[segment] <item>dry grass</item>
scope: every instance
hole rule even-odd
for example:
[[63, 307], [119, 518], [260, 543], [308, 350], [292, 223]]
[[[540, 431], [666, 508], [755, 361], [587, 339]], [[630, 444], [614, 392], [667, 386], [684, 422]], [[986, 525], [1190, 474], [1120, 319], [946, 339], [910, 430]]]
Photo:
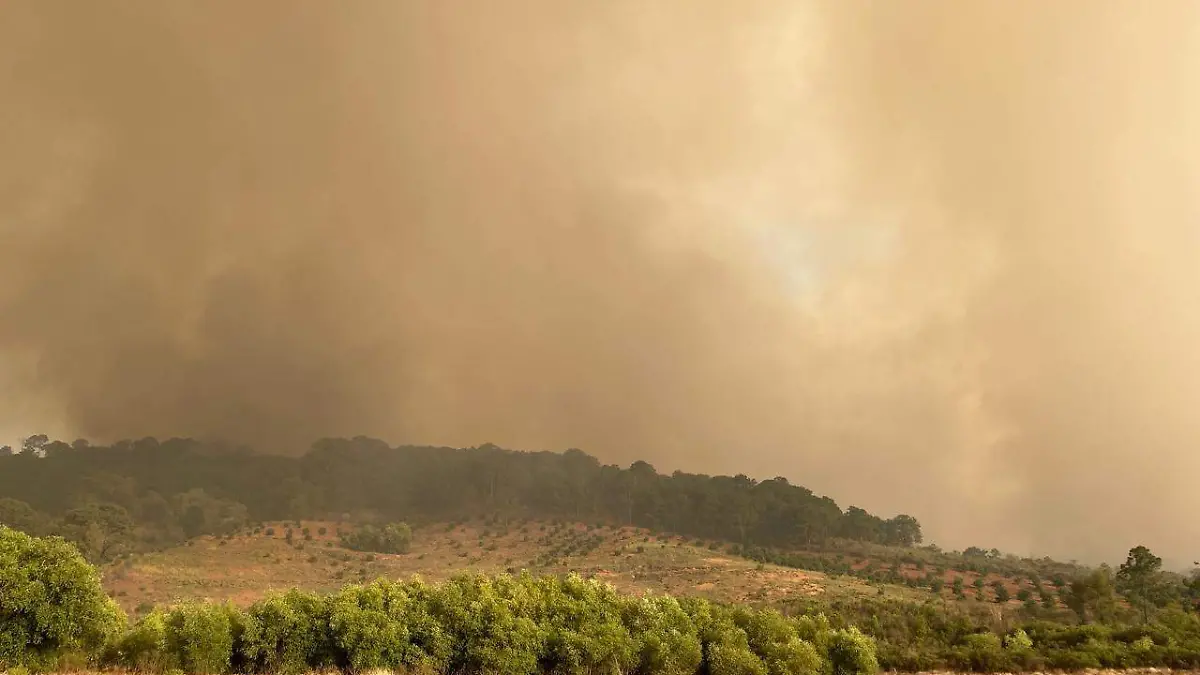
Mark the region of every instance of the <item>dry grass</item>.
[[[271, 591], [298, 588], [330, 592], [346, 584], [383, 578], [402, 579], [416, 575], [434, 582], [465, 571], [491, 573], [528, 571], [539, 574], [579, 573], [604, 579], [625, 592], [697, 595], [723, 600], [758, 603], [822, 594], [861, 595], [878, 593], [876, 587], [849, 577], [829, 578], [822, 574], [755, 563], [692, 540], [655, 536], [638, 528], [591, 527], [576, 523], [559, 525], [535, 521], [504, 526], [481, 523], [429, 525], [415, 530], [411, 552], [403, 555], [368, 554], [346, 550], [338, 544], [337, 522], [269, 523], [275, 534], [246, 532], [223, 540], [205, 536], [160, 553], [138, 556], [127, 562], [105, 568], [105, 586], [128, 611], [145, 604], [167, 604], [189, 599], [229, 600], [244, 606]], [[920, 593], [902, 586], [886, 587], [887, 594], [912, 597]], [[285, 539], [289, 525], [294, 532], [291, 545]], [[307, 527], [311, 541], [301, 533]]]

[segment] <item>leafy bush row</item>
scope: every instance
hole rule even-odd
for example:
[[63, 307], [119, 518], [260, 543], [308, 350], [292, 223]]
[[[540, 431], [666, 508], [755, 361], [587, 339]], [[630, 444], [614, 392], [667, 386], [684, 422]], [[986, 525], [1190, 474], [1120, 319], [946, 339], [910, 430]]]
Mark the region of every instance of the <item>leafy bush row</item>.
[[565, 578], [467, 575], [436, 585], [382, 580], [324, 596], [295, 590], [263, 599], [244, 611], [227, 604], [193, 603], [152, 611], [131, 626], [101, 590], [98, 575], [70, 545], [58, 539], [37, 539], [0, 526], [0, 670], [21, 666], [37, 670], [97, 665], [146, 672], [180, 671], [209, 675], [225, 673], [296, 673], [333, 669], [355, 674], [378, 669], [433, 673], [479, 673], [580, 675], [634, 673], [641, 675], [864, 675], [877, 671], [874, 642], [853, 627], [834, 628], [822, 615], [788, 618], [778, 612], [715, 604], [699, 598], [633, 597], [618, 594], [611, 586], [574, 575]]
[[491, 577], [476, 575], [458, 577], [440, 585], [382, 580], [363, 586], [351, 586], [326, 597], [295, 590], [260, 601], [243, 612], [227, 605], [193, 604], [152, 612], [129, 629], [104, 655], [105, 664], [146, 671], [298, 673], [331, 668], [353, 673], [382, 669], [429, 672], [584, 675], [594, 673], [635, 673], [673, 675], [858, 675], [877, 671], [873, 642], [854, 628], [835, 629], [822, 617], [787, 618], [777, 612], [719, 605], [701, 599], [633, 598], [616, 593], [610, 586], [578, 577]]
[[1089, 624], [1079, 625], [1043, 620], [1015, 621], [984, 606], [967, 608], [936, 602], [920, 603], [902, 600], [864, 598], [830, 603], [815, 601], [794, 604], [790, 609], [799, 613], [821, 611], [833, 621], [833, 627], [856, 625], [876, 642], [878, 661], [882, 669], [907, 672], [936, 671], [1015, 672], [1058, 670], [1160, 667], [1182, 669], [1200, 669], [1200, 616], [1175, 607], [1159, 611], [1151, 623], [1116, 625]]

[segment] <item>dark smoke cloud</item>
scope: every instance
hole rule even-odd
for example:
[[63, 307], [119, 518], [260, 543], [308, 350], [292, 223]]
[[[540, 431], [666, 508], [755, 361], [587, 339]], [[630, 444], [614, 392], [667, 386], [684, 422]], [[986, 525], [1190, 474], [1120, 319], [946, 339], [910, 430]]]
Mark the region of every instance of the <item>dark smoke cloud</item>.
[[660, 468], [781, 475], [873, 510], [914, 513], [943, 545], [994, 544], [1021, 552], [1108, 557], [1139, 541], [1180, 559], [1199, 532], [1193, 520], [1198, 360], [1197, 240], [1194, 4], [919, 2], [550, 2], [222, 2], [26, 0], [0, 10], [0, 373], [8, 434], [44, 430], [103, 439], [141, 435], [222, 437], [289, 452], [322, 435], [375, 435], [396, 441], [587, 449], [612, 462], [648, 458]]

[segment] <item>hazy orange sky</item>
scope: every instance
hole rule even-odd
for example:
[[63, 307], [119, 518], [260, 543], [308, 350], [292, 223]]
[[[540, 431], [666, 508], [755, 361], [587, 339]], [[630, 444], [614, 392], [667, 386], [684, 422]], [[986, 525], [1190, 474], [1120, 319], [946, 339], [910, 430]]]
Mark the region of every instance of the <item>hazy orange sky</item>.
[[613, 0], [609, 2], [379, 0], [135, 1], [10, 0], [0, 12], [0, 436], [221, 437], [296, 452], [321, 435], [373, 435], [396, 442], [586, 450], [612, 463], [647, 458], [660, 469], [784, 476], [848, 505], [917, 516], [934, 542], [1086, 559], [1115, 558], [1139, 542], [1181, 564], [1195, 556], [1200, 385], [1200, 5], [1193, 2], [868, 0]]

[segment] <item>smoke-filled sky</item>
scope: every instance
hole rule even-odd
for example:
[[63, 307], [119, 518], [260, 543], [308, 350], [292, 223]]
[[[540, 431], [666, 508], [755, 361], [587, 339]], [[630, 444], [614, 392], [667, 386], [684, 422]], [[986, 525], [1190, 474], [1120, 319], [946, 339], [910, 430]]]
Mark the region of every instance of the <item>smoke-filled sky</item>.
[[1193, 560], [1200, 524], [1200, 192], [1200, 3], [1182, 1], [842, 0], [610, 0], [605, 2], [389, 0], [133, 1], [11, 0], [0, 6], [0, 435], [45, 432], [64, 437], [214, 436], [292, 452], [323, 435], [373, 435], [397, 442], [586, 450], [614, 463], [646, 458], [662, 470], [778, 475], [879, 513], [912, 512], [942, 546], [988, 545], [1023, 553], [1110, 560], [1140, 542], [1175, 561]]

